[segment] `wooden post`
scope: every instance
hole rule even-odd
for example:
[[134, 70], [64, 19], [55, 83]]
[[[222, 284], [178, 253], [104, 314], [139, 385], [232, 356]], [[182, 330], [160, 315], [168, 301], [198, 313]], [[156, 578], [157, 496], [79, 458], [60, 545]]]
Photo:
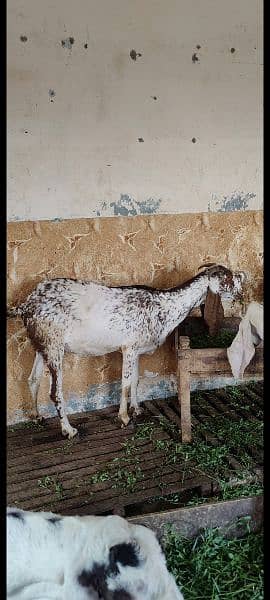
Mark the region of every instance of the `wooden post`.
[[190, 397], [190, 341], [188, 336], [179, 336], [178, 359], [178, 397], [181, 413], [181, 422], [182, 442], [187, 443], [191, 442], [191, 420]]

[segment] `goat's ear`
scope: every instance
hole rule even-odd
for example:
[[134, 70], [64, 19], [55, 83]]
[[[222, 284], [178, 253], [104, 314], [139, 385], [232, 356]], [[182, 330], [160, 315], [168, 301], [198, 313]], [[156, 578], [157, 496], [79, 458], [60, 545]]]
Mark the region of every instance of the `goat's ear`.
[[205, 304], [203, 317], [209, 329], [209, 333], [211, 336], [215, 335], [219, 330], [221, 325], [224, 318], [224, 311], [220, 295], [213, 293], [208, 287]]
[[236, 274], [240, 277], [242, 284], [247, 282], [247, 276], [246, 272], [242, 271], [240, 271]]
[[198, 267], [198, 271], [200, 271], [202, 269], [207, 269], [211, 267], [216, 266], [216, 263], [205, 263], [203, 264]]

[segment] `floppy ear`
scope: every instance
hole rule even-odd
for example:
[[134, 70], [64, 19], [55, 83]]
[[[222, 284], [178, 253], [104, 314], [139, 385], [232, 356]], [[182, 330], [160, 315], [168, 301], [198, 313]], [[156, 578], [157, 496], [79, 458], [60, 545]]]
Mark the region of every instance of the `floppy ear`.
[[202, 269], [207, 269], [211, 267], [216, 266], [216, 263], [205, 263], [203, 264], [198, 267], [198, 271]]
[[205, 304], [203, 317], [209, 329], [209, 334], [212, 336], [216, 334], [219, 330], [222, 322], [224, 318], [224, 310], [222, 304], [220, 295], [214, 293], [208, 288]]

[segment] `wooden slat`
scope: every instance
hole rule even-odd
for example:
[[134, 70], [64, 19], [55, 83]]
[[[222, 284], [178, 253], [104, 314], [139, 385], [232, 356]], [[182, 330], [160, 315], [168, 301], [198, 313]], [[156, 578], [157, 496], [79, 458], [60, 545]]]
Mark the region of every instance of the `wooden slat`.
[[[204, 349], [192, 349], [190, 359], [190, 371], [192, 375], [198, 375], [203, 373], [205, 376], [212, 375], [216, 376], [221, 373], [225, 375], [226, 374], [232, 376], [231, 368], [227, 356], [226, 349], [210, 348]], [[263, 374], [263, 348], [256, 348], [255, 355], [245, 371], [245, 375], [258, 374]]]
[[[195, 488], [199, 494], [210, 494], [212, 489], [217, 489], [217, 483], [190, 464], [190, 470], [186, 473], [182, 464], [166, 464], [166, 456], [160, 451], [156, 451], [149, 438], [136, 439], [137, 453], [125, 454], [123, 443], [130, 440], [136, 432], [136, 422], [131, 428], [121, 429], [116, 418], [118, 407], [107, 410], [87, 413], [83, 415], [72, 415], [72, 424], [81, 426], [82, 436], [69, 443], [62, 438], [56, 419], [48, 419], [42, 432], [22, 428], [8, 434], [8, 449], [7, 482], [8, 502], [29, 510], [52, 510], [65, 514], [100, 514], [116, 512], [124, 514], [125, 507], [141, 506], [151, 498], [172, 493], [184, 493]], [[147, 401], [144, 405], [145, 411], [138, 421], [144, 424], [155, 423], [155, 433], [150, 438], [170, 441], [175, 434], [160, 427], [160, 418], [165, 416], [170, 422], [179, 427], [180, 422], [179, 407], [176, 399]], [[130, 472], [136, 470], [136, 460], [143, 476], [137, 483], [133, 491], [128, 491], [128, 488], [114, 488], [112, 479], [96, 484], [91, 484], [91, 476], [98, 471], [108, 469], [108, 464], [116, 458], [120, 459], [120, 467], [125, 468]], [[215, 402], [210, 401], [205, 407], [198, 402], [192, 400], [192, 427], [196, 428], [210, 413], [213, 417], [221, 412], [222, 398], [218, 397]], [[53, 484], [48, 488], [40, 487], [37, 482], [46, 476], [51, 477], [54, 482], [62, 484], [58, 495]], [[215, 446], [220, 443], [210, 431], [200, 432], [200, 438]], [[228, 477], [235, 477], [238, 465], [233, 455], [228, 465]], [[256, 406], [256, 396], [262, 392], [262, 387], [256, 387], [252, 401]], [[235, 419], [242, 412], [232, 407]], [[253, 470], [260, 469], [259, 455]], [[121, 463], [123, 456], [128, 458], [127, 463]]]

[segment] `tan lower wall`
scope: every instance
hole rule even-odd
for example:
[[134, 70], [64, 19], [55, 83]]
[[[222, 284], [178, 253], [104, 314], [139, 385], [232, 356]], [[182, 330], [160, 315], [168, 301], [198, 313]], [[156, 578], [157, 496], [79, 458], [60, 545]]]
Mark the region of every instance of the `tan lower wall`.
[[[22, 302], [40, 280], [62, 276], [91, 279], [117, 285], [141, 283], [159, 287], [166, 287], [176, 285], [194, 275], [203, 262], [218, 262], [231, 268], [245, 270], [248, 277], [246, 300], [262, 300], [262, 233], [263, 219], [261, 210], [248, 212], [159, 215], [127, 217], [26, 222], [13, 222], [8, 224], [8, 303], [13, 304]], [[101, 406], [118, 401], [121, 372], [121, 354], [115, 353], [101, 358], [79, 358], [73, 355], [67, 355], [64, 362], [64, 391], [69, 412]], [[20, 318], [8, 321], [8, 422], [13, 422], [27, 418], [27, 414], [32, 406], [27, 382], [32, 366], [34, 354]], [[172, 392], [175, 369], [175, 359], [171, 339], [153, 355], [141, 358], [140, 373], [142, 377], [140, 397], [165, 396]], [[55, 414], [48, 398], [48, 373], [46, 373], [41, 384], [39, 399], [44, 414]]]

